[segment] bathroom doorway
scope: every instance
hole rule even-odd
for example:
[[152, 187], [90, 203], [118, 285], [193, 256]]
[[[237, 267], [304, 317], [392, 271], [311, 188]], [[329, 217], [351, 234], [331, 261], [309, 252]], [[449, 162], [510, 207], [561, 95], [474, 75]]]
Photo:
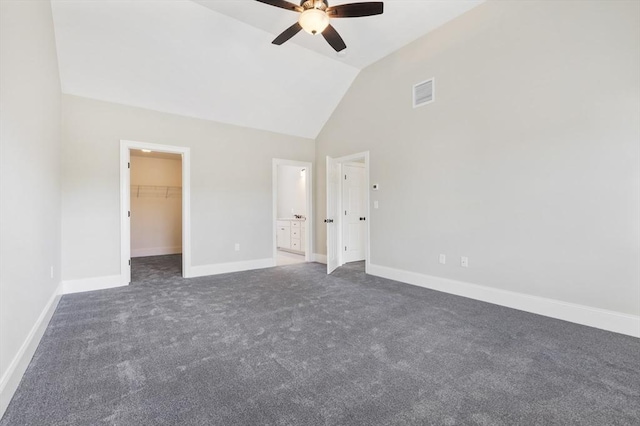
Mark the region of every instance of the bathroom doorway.
[[274, 261], [277, 266], [287, 265], [312, 261], [311, 247], [312, 222], [311, 217], [312, 195], [311, 191], [312, 167], [311, 163], [273, 159], [273, 193]]

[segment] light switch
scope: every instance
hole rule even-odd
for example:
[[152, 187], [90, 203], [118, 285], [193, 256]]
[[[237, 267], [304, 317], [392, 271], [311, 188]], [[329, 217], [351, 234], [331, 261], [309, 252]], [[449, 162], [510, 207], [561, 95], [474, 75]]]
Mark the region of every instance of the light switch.
[[374, 201], [374, 209], [378, 209], [379, 207], [379, 203], [378, 201]]

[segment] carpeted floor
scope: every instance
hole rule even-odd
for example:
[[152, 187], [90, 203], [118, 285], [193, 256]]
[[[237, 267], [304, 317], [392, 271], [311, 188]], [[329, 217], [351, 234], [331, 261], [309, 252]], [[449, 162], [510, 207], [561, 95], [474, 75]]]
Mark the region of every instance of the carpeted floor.
[[124, 288], [64, 296], [0, 425], [423, 425], [638, 425], [640, 421], [640, 340], [628, 337], [365, 275], [362, 264], [349, 264], [327, 277], [324, 264], [303, 264], [186, 280], [179, 277], [180, 261], [174, 256], [134, 265], [134, 284]]
[[131, 273], [131, 284], [142, 283], [156, 283], [160, 284], [169, 281], [173, 282], [176, 279], [181, 279], [182, 273], [182, 255], [169, 255], [132, 258]]

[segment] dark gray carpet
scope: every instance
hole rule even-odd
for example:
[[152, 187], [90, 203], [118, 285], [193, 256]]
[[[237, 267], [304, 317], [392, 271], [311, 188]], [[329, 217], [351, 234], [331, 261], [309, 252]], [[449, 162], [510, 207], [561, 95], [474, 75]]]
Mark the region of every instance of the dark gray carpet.
[[169, 257], [149, 261], [161, 263], [135, 273], [135, 284], [123, 288], [64, 296], [0, 425], [153, 425], [157, 424], [202, 425], [463, 425], [638, 425], [640, 421], [640, 340], [365, 275], [361, 264], [349, 265], [327, 277], [324, 264], [304, 264], [187, 280], [179, 278], [180, 259]]
[[173, 280], [182, 276], [182, 255], [165, 255], [163, 256], [141, 257], [132, 259], [131, 274], [131, 280], [132, 284], [141, 283], [154, 283], [152, 282], [162, 283]]

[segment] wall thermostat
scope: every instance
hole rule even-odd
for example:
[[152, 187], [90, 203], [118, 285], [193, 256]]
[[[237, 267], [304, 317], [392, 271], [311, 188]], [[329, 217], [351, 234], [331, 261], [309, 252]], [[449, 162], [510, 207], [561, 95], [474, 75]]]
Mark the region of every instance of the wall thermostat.
[[374, 190], [378, 190], [379, 188], [379, 184], [373, 184], [372, 189]]

